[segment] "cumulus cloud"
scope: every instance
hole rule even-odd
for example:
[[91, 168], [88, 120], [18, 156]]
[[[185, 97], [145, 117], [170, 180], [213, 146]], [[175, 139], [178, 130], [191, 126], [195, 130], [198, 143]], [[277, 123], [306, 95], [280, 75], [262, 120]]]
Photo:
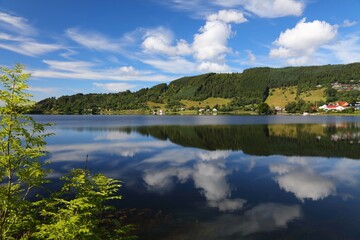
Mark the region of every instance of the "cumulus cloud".
[[164, 54], [171, 56], [188, 55], [192, 53], [191, 47], [185, 40], [181, 39], [174, 45], [173, 43], [174, 39], [172, 32], [170, 30], [160, 27], [160, 28], [148, 30], [145, 34], [144, 39], [142, 43], [142, 47], [145, 52]]
[[243, 14], [243, 13], [233, 10], [223, 10], [216, 13], [208, 16], [207, 20], [204, 26], [199, 29], [199, 33], [195, 34], [193, 44], [194, 57], [199, 63], [198, 69], [201, 71], [208, 71], [221, 72], [228, 71], [229, 67], [225, 64], [225, 60], [226, 54], [231, 53], [231, 48], [228, 47], [228, 41], [233, 33], [231, 29], [231, 23], [242, 23], [247, 21]]
[[209, 61], [223, 61], [226, 53], [230, 52], [230, 50], [227, 46], [227, 42], [232, 33], [231, 26], [223, 22], [217, 21], [208, 21], [204, 26], [200, 28], [199, 33], [195, 35], [194, 40], [193, 46], [195, 54], [195, 58], [200, 61], [208, 60]]
[[201, 62], [197, 67], [198, 70], [202, 72], [228, 72], [230, 71], [230, 67], [224, 63], [222, 64], [217, 63], [213, 62], [209, 62], [207, 61], [205, 62]]
[[242, 23], [247, 21], [243, 13], [236, 10], [220, 10], [219, 12], [209, 15], [207, 18], [208, 21], [220, 21], [226, 23]]
[[282, 58], [286, 59], [289, 64], [297, 65], [298, 64], [306, 64], [317, 50], [321, 47], [335, 39], [337, 32], [338, 28], [336, 25], [332, 25], [324, 21], [320, 21], [316, 20], [312, 22], [306, 22], [306, 19], [304, 17], [293, 29], [288, 29], [280, 34], [279, 38], [274, 42], [275, 48], [271, 49], [270, 53], [270, 57], [277, 58]]
[[[236, 10], [221, 10], [206, 17], [205, 25], [201, 27], [194, 36], [193, 43], [188, 43], [185, 39], [175, 40], [173, 34], [170, 30], [161, 27], [154, 29], [150, 29], [145, 32], [141, 46], [144, 53], [155, 55], [158, 58], [143, 59], [142, 61], [156, 68], [170, 72], [177, 73], [185, 71], [216, 72], [226, 72], [230, 70], [226, 63], [226, 56], [232, 50], [228, 45], [228, 41], [234, 34], [231, 29], [231, 23], [239, 24], [247, 21], [243, 13]], [[189, 60], [184, 58], [192, 56], [195, 61], [192, 65]], [[163, 58], [158, 59], [161, 55]]]

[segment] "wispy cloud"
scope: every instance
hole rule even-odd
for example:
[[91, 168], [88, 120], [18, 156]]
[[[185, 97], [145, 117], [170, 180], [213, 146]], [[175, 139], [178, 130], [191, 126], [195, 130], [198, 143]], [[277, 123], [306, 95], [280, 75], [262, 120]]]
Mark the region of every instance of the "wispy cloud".
[[53, 94], [57, 92], [57, 89], [53, 88], [37, 87], [30, 86], [29, 89], [29, 91], [48, 94]]
[[357, 22], [355, 21], [351, 21], [347, 19], [346, 19], [341, 26], [344, 27], [351, 27], [357, 24]]
[[196, 64], [183, 58], [179, 58], [175, 57], [176, 58], [162, 59], [158, 58], [146, 59], [142, 60], [144, 63], [152, 66], [165, 72], [169, 73], [180, 74], [185, 72], [190, 73], [198, 72], [196, 70]]
[[39, 43], [32, 39], [28, 39], [30, 40], [28, 42], [22, 41], [16, 41], [4, 43], [5, 42], [0, 42], [0, 48], [1, 48], [24, 55], [33, 57], [41, 55], [59, 50], [63, 47], [57, 44], [53, 44]]
[[192, 13], [193, 16], [198, 17], [205, 16], [212, 12], [222, 9], [236, 8], [245, 10], [260, 17], [269, 18], [274, 18], [288, 16], [301, 16], [305, 8], [305, 1], [301, 0], [234, 0], [197, 0], [193, 1], [183, 0], [171, 0], [164, 3], [168, 6], [175, 9]]
[[81, 45], [92, 50], [103, 51], [115, 52], [119, 52], [121, 49], [119, 42], [111, 39], [97, 32], [93, 32], [79, 31], [81, 30], [75, 28], [71, 28], [71, 29], [66, 30], [66, 35], [71, 39]]
[[33, 57], [56, 51], [63, 47], [59, 44], [47, 43], [43, 43], [36, 40], [32, 37], [28, 36], [33, 35], [37, 32], [34, 28], [27, 23], [28, 21], [24, 18], [11, 15], [6, 13], [0, 12], [0, 30], [4, 31], [0, 33], [0, 48], [8, 50], [19, 54]]
[[335, 57], [343, 63], [347, 63], [358, 62], [360, 61], [360, 37], [357, 35], [350, 35], [338, 40], [335, 44], [325, 46], [322, 48], [330, 50], [335, 56]]
[[31, 35], [36, 33], [36, 30], [29, 24], [27, 19], [13, 15], [4, 12], [0, 12], [0, 27], [4, 28], [9, 31], [19, 33], [26, 35]]
[[48, 65], [48, 69], [32, 69], [32, 76], [40, 78], [50, 78], [92, 80], [106, 80], [129, 81], [139, 81], [162, 82], [169, 81], [173, 79], [172, 77], [163, 75], [154, 74], [151, 72], [142, 72], [137, 70], [131, 66], [125, 66], [113, 68], [103, 68], [96, 63], [92, 62], [78, 61], [62, 61], [44, 60], [43, 62]]

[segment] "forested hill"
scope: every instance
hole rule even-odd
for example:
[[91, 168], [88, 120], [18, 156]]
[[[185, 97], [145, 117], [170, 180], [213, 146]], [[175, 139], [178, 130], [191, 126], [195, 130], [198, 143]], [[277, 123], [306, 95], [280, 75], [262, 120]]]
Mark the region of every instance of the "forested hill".
[[89, 112], [96, 113], [105, 109], [113, 111], [132, 109], [149, 109], [148, 102], [163, 104], [167, 104], [168, 108], [181, 105], [180, 100], [189, 100], [200, 101], [212, 97], [219, 97], [232, 99], [231, 106], [243, 106], [249, 104], [257, 104], [265, 101], [269, 93], [269, 89], [281, 87], [297, 86], [297, 94], [315, 88], [320, 85], [325, 87], [329, 87], [331, 83], [338, 82], [343, 83], [360, 82], [360, 63], [351, 63], [353, 64], [300, 67], [274, 68], [267, 68], [269, 67], [248, 69], [241, 73], [219, 74], [212, 73], [189, 77], [184, 77], [173, 81], [169, 84], [160, 84], [150, 88], [145, 88], [135, 92], [125, 91], [125, 92], [102, 94], [79, 94], [68, 96], [63, 96], [59, 98], [48, 98], [41, 101], [36, 104], [35, 112], [40, 113], [76, 113], [80, 114]]

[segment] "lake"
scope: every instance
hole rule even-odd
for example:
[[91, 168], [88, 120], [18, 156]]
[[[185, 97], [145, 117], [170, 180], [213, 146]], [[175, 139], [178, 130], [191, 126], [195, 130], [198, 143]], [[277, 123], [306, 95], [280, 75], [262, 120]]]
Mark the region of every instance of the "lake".
[[360, 117], [312, 116], [94, 116], [32, 116], [38, 121], [56, 123], [48, 130], [56, 135], [47, 139], [48, 159], [54, 171], [49, 177], [56, 179], [71, 169], [85, 166], [85, 159], [88, 154], [88, 167], [93, 173], [101, 172], [110, 177], [122, 180], [121, 194], [124, 198], [120, 202], [120, 207], [125, 209], [140, 225], [139, 239], [275, 239], [360, 239]]

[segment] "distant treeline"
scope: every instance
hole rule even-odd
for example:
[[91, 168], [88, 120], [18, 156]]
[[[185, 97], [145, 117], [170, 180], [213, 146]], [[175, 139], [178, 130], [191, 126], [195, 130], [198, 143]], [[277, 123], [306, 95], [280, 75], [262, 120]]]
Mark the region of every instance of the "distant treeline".
[[179, 100], [190, 100], [201, 101], [211, 97], [232, 98], [229, 108], [235, 108], [251, 104], [258, 104], [265, 101], [269, 94], [269, 89], [281, 87], [297, 86], [298, 93], [316, 88], [319, 85], [330, 88], [330, 84], [336, 82], [349, 83], [353, 80], [360, 81], [360, 63], [354, 63], [345, 65], [334, 65], [302, 67], [270, 68], [267, 67], [247, 69], [242, 73], [218, 74], [212, 73], [189, 77], [184, 77], [167, 84], [163, 83], [150, 88], [145, 88], [135, 92], [126, 91], [124, 92], [104, 94], [79, 94], [68, 96], [63, 96], [59, 98], [47, 98], [37, 103], [35, 113], [71, 113], [80, 114], [91, 113], [95, 114], [105, 110], [113, 111], [143, 109], [148, 109], [147, 102], [164, 103], [170, 107], [181, 105]]

